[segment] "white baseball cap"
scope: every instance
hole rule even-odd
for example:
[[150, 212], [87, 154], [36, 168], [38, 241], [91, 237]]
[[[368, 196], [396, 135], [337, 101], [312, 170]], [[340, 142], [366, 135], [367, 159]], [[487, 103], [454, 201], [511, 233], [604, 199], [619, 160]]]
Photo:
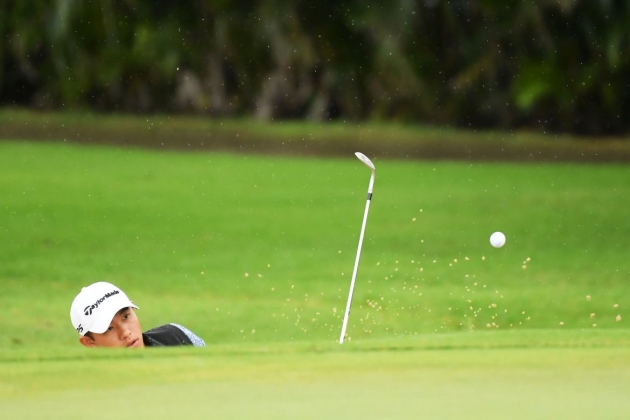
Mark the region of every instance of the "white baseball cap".
[[83, 336], [88, 332], [101, 334], [107, 331], [113, 318], [118, 311], [127, 307], [132, 307], [138, 309], [122, 290], [110, 283], [106, 282], [98, 282], [82, 288], [81, 292], [77, 295], [72, 303], [70, 312], [71, 322], [78, 333]]

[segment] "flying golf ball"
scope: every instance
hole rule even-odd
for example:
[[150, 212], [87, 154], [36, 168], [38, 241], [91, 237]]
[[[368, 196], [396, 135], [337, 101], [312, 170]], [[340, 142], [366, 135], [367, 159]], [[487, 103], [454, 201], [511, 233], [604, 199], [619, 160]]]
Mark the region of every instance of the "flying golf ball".
[[502, 247], [505, 243], [506, 239], [505, 235], [501, 232], [494, 232], [490, 237], [490, 242], [493, 247], [498, 248]]

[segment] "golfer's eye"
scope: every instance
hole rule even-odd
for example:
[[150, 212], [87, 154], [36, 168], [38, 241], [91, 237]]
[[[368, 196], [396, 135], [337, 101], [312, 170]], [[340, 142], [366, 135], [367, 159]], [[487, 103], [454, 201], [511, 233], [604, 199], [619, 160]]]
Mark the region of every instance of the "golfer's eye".
[[112, 331], [113, 330], [113, 326], [109, 326], [107, 330], [108, 331]]

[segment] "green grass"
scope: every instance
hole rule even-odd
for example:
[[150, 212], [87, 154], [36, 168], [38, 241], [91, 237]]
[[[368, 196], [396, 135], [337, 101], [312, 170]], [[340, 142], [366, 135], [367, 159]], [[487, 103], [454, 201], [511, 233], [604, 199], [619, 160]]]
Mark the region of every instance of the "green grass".
[[[77, 418], [90, 409], [95, 418], [108, 418], [94, 409], [95, 397], [121, 407], [130, 395], [134, 403], [120, 417], [140, 417], [149, 410], [157, 419], [182, 413], [198, 419], [213, 415], [229, 418], [421, 418], [624, 418], [630, 376], [627, 279], [629, 274], [627, 209], [630, 203], [630, 173], [624, 165], [402, 161], [373, 155], [377, 177], [348, 330], [350, 341], [337, 345], [364, 207], [369, 171], [355, 158], [287, 157], [206, 152], [196, 154], [96, 146], [87, 148], [66, 143], [0, 142], [0, 306], [0, 418], [30, 418]], [[210, 346], [204, 349], [128, 352], [89, 351], [80, 347], [69, 321], [69, 304], [82, 285], [105, 279], [122, 287], [140, 307], [139, 316], [144, 328], [177, 321], [202, 336]], [[507, 245], [493, 249], [487, 239], [495, 229], [506, 233]], [[182, 399], [187, 407], [152, 407], [159, 400]]]
[[[141, 307], [140, 316], [145, 326], [179, 320], [212, 342], [265, 342], [312, 339], [332, 340], [337, 335], [349, 285], [370, 171], [354, 159], [302, 159], [209, 153], [183, 154], [109, 148], [86, 148], [60, 144], [2, 143], [0, 193], [5, 203], [0, 210], [0, 232], [6, 244], [0, 257], [1, 303], [9, 315], [0, 321], [2, 346], [18, 347], [45, 342], [49, 345], [69, 345], [75, 341], [66, 318], [69, 303], [81, 286], [103, 278], [123, 287]], [[440, 162], [404, 162], [375, 159], [378, 172], [349, 329], [351, 338], [406, 336], [431, 332], [501, 328], [569, 328], [624, 328], [627, 305], [626, 281], [630, 268], [626, 250], [630, 226], [624, 223], [629, 197], [630, 174], [624, 166], [479, 164]], [[488, 237], [493, 230], [505, 231], [508, 241], [503, 249], [490, 248]]]
[[143, 352], [69, 350], [63, 353], [42, 354], [2, 363], [0, 390], [0, 414], [4, 418], [83, 418], [87, 411], [92, 418], [138, 418], [149, 414], [156, 419], [179, 417], [198, 419], [209, 417], [278, 419], [309, 418], [394, 418], [551, 419], [556, 418], [589, 419], [601, 418], [624, 419], [630, 407], [627, 395], [630, 384], [630, 334], [608, 331], [588, 333], [567, 330], [550, 332], [490, 332], [430, 335], [420, 339], [372, 340], [344, 346], [318, 343], [253, 345], [216, 345], [203, 349], [148, 350]]

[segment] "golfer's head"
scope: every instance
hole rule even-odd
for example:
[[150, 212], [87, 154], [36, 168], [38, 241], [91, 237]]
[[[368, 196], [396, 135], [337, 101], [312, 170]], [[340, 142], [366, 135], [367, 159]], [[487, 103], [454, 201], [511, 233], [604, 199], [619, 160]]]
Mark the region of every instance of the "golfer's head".
[[72, 303], [70, 313], [71, 321], [76, 331], [82, 336], [89, 332], [99, 334], [105, 333], [109, 328], [116, 314], [123, 308], [137, 308], [122, 290], [110, 283], [104, 282], [98, 282], [85, 287], [81, 290]]

